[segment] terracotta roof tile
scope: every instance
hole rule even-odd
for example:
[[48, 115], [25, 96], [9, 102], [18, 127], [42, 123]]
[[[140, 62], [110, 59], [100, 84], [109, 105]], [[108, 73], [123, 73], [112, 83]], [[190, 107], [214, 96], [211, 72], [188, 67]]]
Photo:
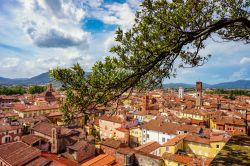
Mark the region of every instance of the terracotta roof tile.
[[135, 150], [129, 147], [120, 147], [122, 148], [118, 148], [117, 152], [123, 154], [130, 155], [134, 154]]
[[56, 128], [57, 131], [61, 130], [60, 129], [60, 127], [56, 125], [44, 122], [39, 122], [41, 123], [38, 123], [31, 129], [37, 132], [43, 133], [44, 134], [48, 136], [51, 136], [52, 134], [52, 128]]
[[6, 123], [2, 124], [0, 124], [0, 132], [4, 132], [14, 130], [21, 129], [22, 127], [18, 125], [10, 125]]
[[112, 148], [117, 149], [123, 145], [121, 141], [120, 143], [120, 141], [108, 138], [107, 139], [101, 142], [101, 145], [107, 146]]
[[193, 158], [188, 156], [183, 155], [173, 154], [167, 153], [165, 152], [162, 156], [163, 159], [165, 159], [173, 161], [180, 163], [185, 164], [191, 163], [193, 160]]
[[107, 115], [104, 115], [98, 119], [102, 120], [109, 121], [122, 124], [123, 123], [126, 121], [124, 119], [120, 117], [115, 115], [111, 116]]
[[13, 143], [9, 143], [1, 145], [0, 146], [0, 158], [2, 159], [11, 165], [17, 165], [24, 164], [39, 156], [40, 156], [41, 152], [37, 149], [26, 144], [22, 142], [11, 142]]
[[173, 138], [168, 140], [167, 142], [162, 145], [163, 146], [173, 146], [177, 144], [187, 136], [187, 134], [180, 134], [182, 135], [177, 135], [177, 136]]
[[155, 119], [157, 120], [152, 120], [147, 123], [146, 123], [142, 125], [142, 129], [146, 129], [150, 130], [157, 131], [170, 134], [178, 134], [177, 131], [186, 131], [190, 133], [198, 133], [198, 132], [200, 129], [200, 127], [196, 126], [189, 125], [183, 124], [172, 123], [164, 122], [164, 121], [160, 119]]
[[47, 159], [43, 157], [39, 157], [26, 164], [24, 165], [27, 166], [39, 166], [37, 165], [41, 166], [45, 165], [43, 166], [47, 165], [46, 166], [50, 163], [52, 163], [52, 161]]
[[102, 154], [82, 164], [81, 166], [105, 166], [113, 164], [115, 164], [115, 157], [111, 155], [106, 154]]
[[135, 150], [145, 153], [150, 153], [155, 150], [159, 148], [161, 145], [157, 142], [149, 142], [147, 143], [135, 148]]
[[42, 140], [42, 138], [36, 135], [30, 134], [28, 135], [26, 135], [22, 137], [22, 142], [23, 142], [29, 145], [32, 145], [40, 140]]
[[82, 141], [79, 141], [74, 144], [70, 146], [67, 146], [67, 147], [76, 151], [77, 151], [82, 148], [87, 146], [88, 144], [88, 142], [84, 140], [80, 140]]

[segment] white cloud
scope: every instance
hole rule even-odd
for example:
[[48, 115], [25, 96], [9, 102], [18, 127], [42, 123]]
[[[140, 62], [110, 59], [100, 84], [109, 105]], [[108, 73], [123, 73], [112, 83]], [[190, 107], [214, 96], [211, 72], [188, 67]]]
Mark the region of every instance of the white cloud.
[[107, 15], [102, 15], [102, 19], [105, 23], [110, 24], [116, 24], [126, 29], [127, 28], [131, 28], [134, 23], [134, 19], [135, 17], [134, 12], [127, 3], [123, 3], [125, 4], [116, 4], [108, 5], [104, 6], [108, 9], [108, 11]]
[[[78, 62], [80, 64], [81, 64], [84, 69], [87, 70], [92, 66], [94, 62], [94, 58], [91, 56], [86, 54], [83, 57], [81, 53], [78, 49], [72, 48], [66, 50], [59, 48], [61, 49], [51, 49], [49, 53], [51, 54], [48, 54], [44, 55], [44, 52], [37, 52], [37, 54], [35, 57], [27, 58], [13, 57], [9, 58], [5, 58], [0, 61], [0, 68], [1, 74], [3, 74], [11, 72], [11, 77], [28, 77], [48, 71], [50, 69], [57, 67], [69, 67]], [[5, 75], [0, 75], [3, 76]]]
[[9, 68], [17, 66], [20, 61], [21, 60], [15, 57], [9, 57], [2, 59], [0, 62], [0, 68]]
[[105, 4], [95, 9], [93, 9], [93, 8], [88, 11], [88, 15], [89, 17], [93, 17], [100, 20], [106, 24], [112, 24], [120, 26], [122, 29], [126, 30], [129, 28], [131, 28], [134, 23], [135, 13], [134, 15], [136, 7], [137, 6], [132, 7], [129, 3], [114, 3], [110, 4]]
[[10, 48], [2, 47], [0, 57], [0, 76], [9, 77], [28, 77], [45, 72], [52, 68], [60, 66], [61, 67], [68, 67], [77, 62], [78, 62], [88, 71], [96, 60], [95, 55], [88, 52], [89, 46], [90, 34], [82, 29], [82, 25], [81, 21], [85, 18], [86, 13], [82, 7], [77, 1], [69, 0], [52, 0], [54, 1], [46, 0], [31, 0], [25, 1], [19, 0], [16, 6], [12, 8], [12, 6], [5, 6], [9, 8], [8, 13], [2, 14], [0, 16], [0, 25], [1, 29], [0, 34], [0, 43], [11, 46], [20, 50], [26, 50], [22, 52], [14, 51]]
[[46, 0], [37, 1], [33, 0], [27, 1], [21, 1], [22, 9], [16, 9], [13, 13], [15, 17], [17, 22], [20, 24], [24, 31], [34, 44], [40, 47], [70, 47], [74, 46], [82, 48], [86, 47], [88, 43], [88, 33], [83, 31], [80, 24], [85, 15], [85, 11], [72, 1], [61, 0], [52, 0], [54, 1]]
[[240, 64], [250, 64], [250, 58], [248, 57], [244, 57], [240, 60]]
[[240, 70], [233, 73], [231, 77], [232, 80], [237, 80], [246, 79], [248, 76], [248, 72], [249, 72], [247, 68], [241, 68]]
[[91, 7], [93, 8], [97, 8], [100, 7], [104, 0], [83, 0], [83, 2], [87, 4]]

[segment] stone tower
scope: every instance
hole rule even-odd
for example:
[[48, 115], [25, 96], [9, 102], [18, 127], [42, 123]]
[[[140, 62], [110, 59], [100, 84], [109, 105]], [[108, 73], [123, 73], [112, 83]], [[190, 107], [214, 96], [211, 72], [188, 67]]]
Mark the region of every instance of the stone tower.
[[184, 93], [184, 88], [183, 87], [179, 87], [179, 92], [178, 90], [179, 94], [180, 95], [178, 95], [180, 99], [183, 99]]
[[47, 87], [47, 89], [45, 93], [45, 101], [47, 101], [49, 103], [56, 101], [56, 99], [54, 95], [53, 94], [54, 90], [51, 83], [49, 83]]
[[47, 86], [47, 91], [51, 92], [55, 92], [54, 91], [53, 87], [51, 83], [50, 82]]
[[57, 129], [56, 128], [52, 128], [51, 130], [52, 134], [51, 145], [51, 153], [58, 153], [58, 136]]
[[144, 108], [146, 113], [148, 114], [149, 109], [150, 99], [149, 95], [146, 95], [145, 97], [144, 104]]
[[196, 107], [199, 108], [202, 106], [202, 82], [198, 81], [197, 83], [196, 81]]

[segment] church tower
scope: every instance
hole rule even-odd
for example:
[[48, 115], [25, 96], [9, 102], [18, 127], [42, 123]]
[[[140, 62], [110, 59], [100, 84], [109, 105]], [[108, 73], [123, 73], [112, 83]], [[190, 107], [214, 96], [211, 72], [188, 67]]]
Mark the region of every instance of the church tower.
[[49, 83], [47, 86], [47, 91], [51, 92], [55, 92], [54, 91], [52, 84], [53, 83]]
[[196, 107], [199, 108], [202, 106], [202, 82], [198, 81], [197, 83], [196, 81]]
[[51, 145], [51, 153], [58, 153], [58, 132], [56, 128], [52, 128], [51, 130], [52, 134]]
[[184, 90], [183, 87], [179, 87], [179, 92], [178, 90], [179, 94], [180, 95], [178, 95], [180, 99], [183, 99], [184, 94]]

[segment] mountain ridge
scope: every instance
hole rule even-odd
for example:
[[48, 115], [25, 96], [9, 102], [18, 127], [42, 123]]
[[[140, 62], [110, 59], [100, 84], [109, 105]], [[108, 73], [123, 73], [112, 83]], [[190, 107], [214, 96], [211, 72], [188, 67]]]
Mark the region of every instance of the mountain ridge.
[[[0, 85], [31, 85], [46, 84], [54, 81], [53, 79], [49, 77], [49, 72], [46, 72], [30, 78], [15, 78], [11, 79], [11, 78], [0, 77]], [[203, 83], [203, 87], [206, 88], [233, 88], [250, 89], [250, 80], [236, 80], [238, 81], [225, 82], [214, 84], [209, 84]], [[166, 88], [176, 88], [181, 87], [190, 88], [195, 87], [195, 84], [179, 83], [169, 83], [162, 85]], [[88, 75], [92, 72], [86, 72], [86, 75]]]
[[[55, 83], [56, 81], [52, 78], [49, 76], [49, 72], [44, 72], [46, 73], [42, 73], [38, 75], [34, 76], [30, 78], [15, 78], [11, 79], [11, 78], [0, 77], [0, 85], [37, 85], [51, 83]], [[89, 75], [90, 73], [91, 72], [86, 72], [86, 75]]]
[[1, 84], [10, 85], [22, 85], [39, 84], [45, 84], [53, 81], [53, 79], [49, 77], [49, 72], [45, 72], [45, 73], [40, 74], [36, 76], [29, 78], [15, 78], [11, 79], [11, 78], [0, 77], [0, 86]]
[[[214, 84], [209, 84], [203, 83], [203, 87], [206, 88], [235, 88], [246, 89], [250, 89], [250, 80], [237, 80], [235, 81], [225, 82]], [[177, 87], [191, 88], [195, 87], [195, 84], [176, 83], [170, 83], [162, 85], [166, 88], [179, 88]]]

